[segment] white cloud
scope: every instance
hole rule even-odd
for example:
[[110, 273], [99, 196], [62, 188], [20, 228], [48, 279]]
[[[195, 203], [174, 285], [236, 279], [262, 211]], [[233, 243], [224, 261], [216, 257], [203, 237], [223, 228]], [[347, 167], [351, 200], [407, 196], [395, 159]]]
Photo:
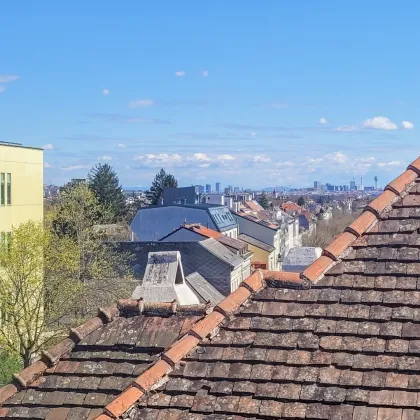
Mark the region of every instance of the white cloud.
[[251, 134], [249, 134], [253, 137], [254, 137], [258, 134], [255, 132], [251, 132]]
[[106, 88], [102, 89], [102, 94], [105, 95], [105, 96], [110, 94], [110, 90]]
[[277, 162], [275, 166], [278, 168], [288, 167], [292, 167], [295, 166], [295, 163], [288, 161], [284, 161], [286, 162]]
[[53, 150], [54, 148], [53, 144], [46, 144], [41, 147], [45, 150]]
[[188, 161], [192, 161], [207, 162], [211, 161], [211, 158], [205, 154], [200, 152], [199, 153], [195, 153], [190, 157], [187, 158]]
[[186, 76], [186, 72], [182, 70], [180, 71], [176, 71], [175, 74], [177, 77], [182, 77]]
[[11, 75], [3, 74], [1, 75], [0, 73], [0, 83], [7, 83], [18, 80], [20, 77], [16, 75]]
[[218, 156], [217, 159], [218, 160], [222, 162], [228, 161], [232, 161], [236, 159], [234, 156], [228, 154], [225, 154]]
[[378, 167], [384, 168], [389, 167], [397, 167], [402, 165], [403, 164], [399, 161], [392, 161], [388, 162], [380, 162], [378, 163]]
[[44, 168], [49, 169], [53, 168], [55, 167], [47, 162], [44, 162]]
[[117, 145], [119, 146], [117, 147], [122, 148], [126, 148], [126, 145], [121, 143]]
[[379, 116], [375, 117], [365, 120], [362, 127], [366, 128], [373, 129], [392, 130], [396, 130], [397, 129], [397, 125], [389, 119], [385, 117]]
[[149, 107], [154, 106], [156, 102], [154, 100], [150, 99], [136, 99], [129, 102], [129, 106], [130, 108]]
[[253, 160], [256, 163], [266, 163], [271, 161], [270, 157], [258, 155], [254, 157]]
[[98, 157], [98, 160], [106, 161], [110, 161], [112, 160], [112, 156], [106, 155], [105, 155]]
[[359, 130], [359, 127], [356, 125], [343, 125], [335, 128], [334, 131], [345, 132], [354, 132]]
[[62, 167], [59, 169], [66, 171], [72, 171], [84, 169], [88, 169], [91, 167], [87, 165], [77, 164], [75, 165], [70, 165], [66, 167]]
[[328, 124], [328, 120], [326, 118], [322, 117], [321, 117], [319, 121], [319, 123], [324, 125]]
[[347, 158], [343, 153], [338, 151], [339, 152], [336, 152], [325, 155], [324, 159], [328, 160], [333, 162], [342, 163], [346, 162]]
[[206, 77], [207, 77], [209, 73], [208, 70], [204, 70], [202, 73], [203, 76]]
[[133, 160], [141, 161], [146, 164], [153, 165], [178, 165], [182, 164], [182, 158], [178, 153], [170, 154], [163, 153], [161, 154], [154, 154], [138, 155], [134, 156]]
[[6, 90], [6, 86], [4, 86], [0, 85], [0, 93], [5, 91]]
[[402, 121], [402, 127], [405, 129], [412, 129], [414, 128], [414, 124], [412, 122], [408, 121]]

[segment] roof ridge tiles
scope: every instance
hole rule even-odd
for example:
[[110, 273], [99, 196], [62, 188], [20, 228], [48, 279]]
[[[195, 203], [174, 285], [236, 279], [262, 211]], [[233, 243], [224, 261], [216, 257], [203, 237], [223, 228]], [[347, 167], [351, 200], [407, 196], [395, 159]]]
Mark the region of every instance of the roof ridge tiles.
[[49, 349], [42, 352], [41, 359], [25, 368], [21, 371], [13, 375], [15, 383], [10, 383], [0, 388], [0, 405], [10, 398], [22, 389], [24, 389], [31, 385], [34, 381], [44, 374], [47, 369], [56, 365], [61, 357], [72, 350], [78, 342], [88, 335], [113, 319], [112, 317], [117, 315], [118, 311], [115, 310], [116, 306], [114, 305], [108, 308], [102, 308], [98, 309], [98, 316], [89, 319], [80, 326], [74, 329], [70, 329], [69, 335]]
[[[139, 398], [162, 382], [167, 375], [172, 371], [177, 363], [178, 363], [205, 338], [213, 333], [226, 318], [232, 315], [255, 293], [264, 287], [264, 277], [262, 271], [256, 271], [241, 283], [238, 289], [227, 297], [209, 314], [204, 318], [195, 324], [189, 332], [177, 341], [162, 355], [161, 359], [154, 364], [135, 379], [132, 385], [107, 405], [104, 410], [106, 415], [113, 416], [110, 418], [117, 418], [121, 416], [138, 401]], [[103, 414], [96, 419], [106, 419]], [[265, 274], [269, 275], [268, 270]]]
[[383, 192], [370, 203], [353, 223], [346, 227], [343, 233], [338, 236], [334, 240], [328, 247], [324, 249], [322, 255], [303, 271], [302, 277], [314, 283], [322, 279], [326, 272], [339, 262], [340, 258], [354, 242], [364, 234], [372, 229], [378, 222], [382, 214], [393, 204], [399, 199], [404, 197], [416, 181], [420, 175], [420, 156], [407, 167], [405, 171], [386, 186]]

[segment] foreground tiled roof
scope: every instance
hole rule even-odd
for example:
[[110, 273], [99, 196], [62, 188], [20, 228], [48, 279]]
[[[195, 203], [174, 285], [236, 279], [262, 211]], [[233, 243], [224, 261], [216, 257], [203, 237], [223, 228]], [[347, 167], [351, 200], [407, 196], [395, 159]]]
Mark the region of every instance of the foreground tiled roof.
[[[323, 255], [302, 273], [256, 272], [167, 350], [154, 365], [142, 373], [122, 394], [106, 405], [104, 412], [98, 419], [106, 420], [128, 416], [134, 419], [251, 419], [414, 420], [420, 417], [420, 245], [420, 158], [402, 175], [390, 184], [380, 196], [372, 202], [356, 221], [325, 250]], [[3, 416], [7, 416], [11, 405], [9, 399], [3, 407]]]
[[0, 418], [63, 419], [93, 419], [100, 415], [104, 407], [112, 401], [142, 373], [158, 360], [160, 354], [181, 336], [188, 332], [194, 323], [205, 315], [206, 305], [198, 305], [191, 307], [179, 307], [175, 304], [145, 304], [141, 301], [120, 301], [120, 306], [101, 311], [98, 317], [91, 319], [73, 331], [70, 336], [45, 353], [42, 359], [17, 375], [14, 382], [0, 389]]

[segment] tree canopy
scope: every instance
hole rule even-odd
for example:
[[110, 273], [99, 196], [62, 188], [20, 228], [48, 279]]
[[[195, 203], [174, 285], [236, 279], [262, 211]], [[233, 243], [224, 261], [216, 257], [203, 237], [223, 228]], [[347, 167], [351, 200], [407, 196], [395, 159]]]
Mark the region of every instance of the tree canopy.
[[93, 193], [84, 182], [63, 191], [56, 204], [50, 207], [44, 223], [29, 221], [12, 230], [9, 241], [0, 247], [0, 306], [1, 310], [0, 331], [0, 348], [20, 355], [25, 366], [29, 364], [34, 355], [60, 338], [68, 332], [68, 328], [79, 324], [87, 317], [96, 312], [97, 308], [108, 305], [120, 298], [130, 296], [133, 288], [130, 264], [131, 256], [115, 249], [114, 245], [104, 241], [99, 230], [93, 228], [108, 218], [107, 208], [103, 208]]
[[149, 200], [152, 205], [157, 205], [162, 197], [163, 199], [163, 192], [165, 188], [175, 188], [179, 186], [174, 176], [166, 173], [163, 167], [155, 177], [151, 187], [149, 191], [147, 192], [147, 196]]
[[126, 206], [126, 198], [119, 181], [119, 179], [116, 173], [108, 163], [99, 163], [93, 167], [88, 175], [88, 180], [89, 188], [93, 191], [101, 205], [109, 209], [112, 218], [111, 222], [116, 222], [122, 219], [125, 215], [127, 211]]
[[303, 205], [304, 207], [306, 203], [304, 197], [302, 196], [300, 197], [299, 198], [297, 204], [302, 207]]
[[262, 192], [262, 193], [259, 198], [258, 202], [264, 209], [268, 209], [269, 207], [269, 201], [265, 193], [266, 192]]

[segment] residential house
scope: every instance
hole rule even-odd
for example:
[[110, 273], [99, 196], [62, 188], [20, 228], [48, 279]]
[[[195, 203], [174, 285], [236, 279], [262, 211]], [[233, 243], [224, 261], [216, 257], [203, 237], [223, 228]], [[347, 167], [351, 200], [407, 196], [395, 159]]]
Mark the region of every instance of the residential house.
[[69, 420], [73, 418], [123, 419], [236, 419], [414, 420], [420, 418], [420, 372], [419, 327], [420, 295], [418, 290], [420, 229], [420, 157], [400, 176], [388, 185], [383, 193], [369, 204], [359, 217], [323, 251], [323, 255], [302, 272], [293, 273], [265, 271], [256, 271], [235, 291], [212, 310], [204, 305], [182, 306], [172, 302], [157, 305], [137, 300], [123, 300], [109, 308], [100, 309], [99, 314], [71, 332], [70, 336], [42, 354], [42, 359], [15, 375], [14, 382], [0, 389], [0, 418], [57, 418]]
[[168, 205], [177, 204], [182, 205], [197, 205], [201, 203], [201, 195], [199, 186], [168, 188], [164, 189], [163, 194], [163, 204]]
[[282, 261], [285, 255], [286, 243], [286, 231], [280, 226], [278, 224], [266, 222], [249, 214], [246, 214], [242, 212], [235, 212], [233, 215], [237, 222], [239, 227], [239, 232], [247, 235], [271, 246], [275, 248], [276, 255], [274, 270], [280, 270]]
[[181, 255], [179, 251], [166, 251], [162, 252], [149, 252], [145, 274], [140, 285], [137, 286], [132, 295], [132, 299], [141, 299], [148, 302], [176, 302], [182, 305], [193, 305], [206, 302], [219, 303], [224, 297], [201, 276], [196, 272], [185, 278], [181, 259]]
[[304, 208], [290, 201], [281, 204], [281, 210], [290, 215], [298, 218], [299, 225], [300, 229], [306, 232], [311, 232], [315, 226], [312, 220], [312, 217], [310, 212]]
[[155, 206], [140, 208], [137, 212], [131, 224], [131, 229], [136, 238], [141, 241], [156, 241], [177, 229], [183, 224], [194, 223], [199, 223], [233, 238], [237, 238], [238, 233], [238, 229], [236, 221], [233, 217], [228, 208], [224, 206], [199, 204], [200, 205], [174, 205]]
[[8, 234], [12, 231], [12, 227], [17, 227], [21, 224], [30, 220], [42, 222], [43, 218], [43, 150], [39, 148], [28, 147], [20, 144], [0, 142], [0, 241], [5, 241]]
[[253, 254], [251, 258], [251, 263], [254, 268], [258, 268], [271, 270], [275, 270], [277, 265], [276, 259], [277, 259], [275, 247], [248, 235], [241, 233], [238, 238], [243, 241], [247, 243], [249, 249]]
[[240, 240], [223, 234], [214, 230], [208, 228], [198, 223], [191, 224], [186, 224], [181, 226], [176, 230], [162, 238], [159, 240], [164, 242], [183, 241], [202, 240], [205, 238], [214, 238], [242, 258], [246, 259], [251, 257], [251, 253], [249, 252], [247, 243]]
[[158, 252], [179, 251], [185, 276], [197, 272], [215, 288], [225, 296], [238, 288], [240, 283], [250, 275], [250, 262], [237, 255], [213, 238], [208, 238], [201, 241], [173, 242], [120, 242], [121, 251], [127, 251], [133, 254], [134, 258], [132, 263], [135, 276], [136, 279], [141, 280], [144, 276], [148, 261], [148, 256], [150, 252]]

